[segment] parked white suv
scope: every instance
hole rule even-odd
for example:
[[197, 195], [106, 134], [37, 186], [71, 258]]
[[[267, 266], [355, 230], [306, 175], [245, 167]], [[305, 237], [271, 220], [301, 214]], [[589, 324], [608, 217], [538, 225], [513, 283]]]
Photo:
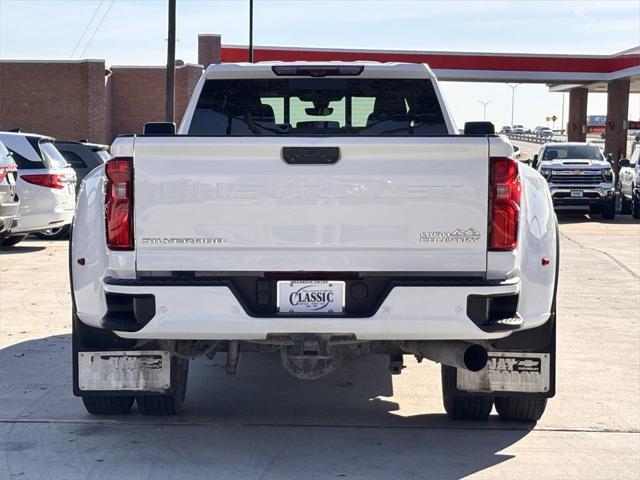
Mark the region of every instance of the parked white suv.
[[5, 233], [6, 238], [2, 242], [2, 246], [12, 246], [24, 239], [29, 233], [44, 231], [51, 228], [63, 227], [71, 223], [75, 210], [75, 188], [76, 174], [53, 144], [53, 138], [40, 135], [15, 132], [0, 132], [0, 140], [12, 153], [18, 169], [16, 189], [20, 202], [18, 224]]
[[184, 397], [190, 357], [226, 352], [227, 372], [234, 374], [242, 351], [272, 353], [289, 373], [300, 379], [318, 379], [354, 359], [371, 354], [387, 355], [392, 373], [401, 373], [404, 353], [442, 363], [444, 407], [452, 418], [486, 420], [494, 405], [502, 419], [537, 421], [555, 390], [555, 295], [558, 260], [557, 223], [546, 182], [535, 170], [513, 159], [513, 147], [486, 122], [469, 124], [466, 135], [459, 135], [430, 68], [415, 63], [255, 63], [211, 65], [197, 85], [177, 135], [123, 136], [112, 144], [113, 158], [84, 178], [73, 228], [70, 257], [73, 299], [74, 393], [82, 398], [89, 413], [127, 413], [135, 399], [142, 414], [174, 414]]

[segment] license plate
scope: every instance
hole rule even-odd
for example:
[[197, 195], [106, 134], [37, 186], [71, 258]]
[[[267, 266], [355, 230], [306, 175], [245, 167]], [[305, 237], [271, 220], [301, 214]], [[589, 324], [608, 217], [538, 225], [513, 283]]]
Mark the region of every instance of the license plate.
[[572, 198], [582, 198], [583, 196], [583, 191], [581, 190], [571, 190], [571, 192], [570, 193]]
[[277, 284], [277, 306], [278, 312], [285, 313], [306, 313], [310, 314], [325, 313], [329, 314], [334, 313], [342, 313], [344, 310], [344, 302], [345, 282], [341, 281], [279, 281]]
[[500, 352], [489, 352], [489, 357], [487, 365], [484, 369], [478, 372], [473, 372], [463, 369], [457, 369], [457, 390], [472, 392], [497, 392], [501, 391], [516, 392], [545, 392], [549, 390], [550, 354], [546, 353], [522, 353]]
[[151, 391], [162, 392], [170, 389], [170, 374], [171, 362], [170, 353], [166, 351], [113, 351], [109, 352], [78, 352], [78, 382], [80, 390], [87, 391]]

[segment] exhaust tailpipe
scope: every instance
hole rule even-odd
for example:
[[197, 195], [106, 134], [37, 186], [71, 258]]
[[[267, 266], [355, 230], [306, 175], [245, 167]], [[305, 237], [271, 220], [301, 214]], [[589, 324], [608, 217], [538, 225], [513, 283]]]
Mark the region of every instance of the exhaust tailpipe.
[[412, 353], [429, 359], [435, 362], [454, 367], [466, 369], [475, 372], [482, 370], [486, 366], [488, 359], [488, 354], [485, 348], [480, 345], [457, 341], [413, 341], [409, 342], [405, 342], [405, 348]]

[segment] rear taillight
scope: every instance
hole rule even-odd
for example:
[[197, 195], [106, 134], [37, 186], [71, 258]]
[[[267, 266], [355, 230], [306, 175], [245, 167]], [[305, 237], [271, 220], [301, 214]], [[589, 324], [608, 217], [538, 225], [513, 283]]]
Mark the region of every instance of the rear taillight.
[[109, 248], [113, 250], [133, 250], [133, 159], [129, 157], [116, 157], [106, 162], [105, 169], [106, 176], [105, 195], [106, 240]]
[[517, 240], [520, 208], [521, 186], [517, 162], [509, 158], [491, 157], [490, 187], [489, 251], [505, 251], [514, 250], [517, 246]]
[[66, 176], [63, 174], [33, 174], [31, 175], [21, 175], [20, 178], [24, 181], [36, 185], [48, 188], [57, 189], [65, 189], [65, 180]]
[[2, 166], [0, 166], [0, 183], [4, 181], [7, 176], [9, 169]]

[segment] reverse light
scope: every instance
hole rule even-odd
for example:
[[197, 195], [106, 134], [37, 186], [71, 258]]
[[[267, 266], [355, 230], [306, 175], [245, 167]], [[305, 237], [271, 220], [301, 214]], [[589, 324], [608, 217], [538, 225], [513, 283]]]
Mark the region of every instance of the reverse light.
[[133, 159], [129, 157], [116, 157], [107, 161], [105, 165], [106, 182], [105, 187], [105, 218], [107, 246], [113, 250], [133, 250]]
[[489, 244], [488, 251], [511, 251], [517, 247], [517, 240], [519, 221], [521, 193], [521, 186], [517, 162], [509, 158], [503, 157], [491, 157], [490, 187]]
[[44, 187], [48, 188], [57, 189], [65, 189], [65, 184], [64, 182], [66, 178], [64, 174], [32, 174], [30, 175], [21, 175], [20, 178], [25, 182]]

